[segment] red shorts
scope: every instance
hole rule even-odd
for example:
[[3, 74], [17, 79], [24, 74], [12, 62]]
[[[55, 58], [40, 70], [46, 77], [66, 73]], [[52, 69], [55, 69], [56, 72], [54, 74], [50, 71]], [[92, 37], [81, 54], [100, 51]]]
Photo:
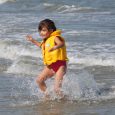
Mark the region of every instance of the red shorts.
[[49, 66], [52, 70], [53, 68], [54, 73], [55, 71], [56, 73], [61, 66], [65, 66], [66, 68], [66, 61], [61, 60], [57, 60], [57, 61], [53, 63], [50, 65]]

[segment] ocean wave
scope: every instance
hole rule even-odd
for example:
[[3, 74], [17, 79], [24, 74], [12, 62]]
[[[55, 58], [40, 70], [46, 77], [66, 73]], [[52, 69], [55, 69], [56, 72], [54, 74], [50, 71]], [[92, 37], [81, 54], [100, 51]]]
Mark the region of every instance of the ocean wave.
[[113, 34], [114, 30], [113, 32], [111, 31], [99, 31], [85, 30], [73, 30], [71, 31], [67, 31], [63, 34], [74, 35], [85, 35], [94, 34], [98, 34], [100, 35], [103, 34], [101, 35], [105, 34], [103, 35], [108, 34]]
[[[13, 61], [12, 64], [7, 70], [8, 73], [17, 73], [22, 74], [20, 73], [31, 74], [35, 73], [34, 74], [38, 73], [35, 68], [37, 68], [39, 64], [39, 66], [43, 65], [42, 62], [42, 57], [41, 50], [36, 47], [33, 46], [27, 43], [22, 42], [17, 40], [12, 41], [10, 40], [1, 40], [0, 43], [0, 58], [7, 59], [9, 59]], [[82, 65], [81, 68], [83, 67], [94, 66], [115, 66], [115, 58], [114, 53], [115, 45], [109, 44], [104, 44], [100, 43], [95, 45], [90, 45], [87, 43], [81, 44], [83, 43], [78, 43], [74, 42], [71, 43], [67, 42], [68, 48], [67, 46], [67, 51], [69, 60], [69, 64], [72, 65]], [[32, 69], [36, 71], [36, 72], [31, 72]], [[25, 70], [29, 69], [28, 70], [28, 71]], [[71, 67], [70, 65], [69, 67]], [[73, 67], [72, 68], [73, 70]], [[23, 69], [24, 68], [26, 69]]]
[[115, 45], [113, 44], [108, 44], [110, 43], [105, 44], [101, 43], [96, 44], [80, 43], [71, 42], [70, 44], [69, 42], [69, 46], [67, 43], [68, 47], [68, 51], [69, 63], [72, 64], [83, 64], [85, 66], [92, 66], [96, 65], [107, 66], [115, 66], [115, 54], [114, 56]]
[[62, 5], [58, 4], [57, 6], [57, 4], [49, 3], [43, 3], [43, 7], [44, 5], [47, 9], [48, 11], [48, 9], [51, 10], [52, 8], [52, 11], [57, 11], [59, 13], [69, 13], [82, 12], [92, 12], [96, 11], [96, 9], [91, 7], [82, 7], [74, 5]]
[[97, 59], [99, 58], [94, 58], [88, 57], [84, 59], [80, 58], [82, 59], [78, 59], [77, 63], [80, 64], [84, 64], [86, 66], [92, 66], [96, 65], [105, 66], [115, 66], [115, 60], [113, 59], [105, 59], [101, 58]]
[[56, 10], [60, 13], [69, 13], [82, 12], [92, 12], [96, 10], [97, 9], [94, 9], [90, 7], [79, 7], [74, 5], [68, 6], [70, 5], [63, 5], [65, 6], [61, 6]]
[[0, 72], [2, 72], [7, 71], [7, 67], [8, 68], [12, 65], [12, 61], [7, 59], [1, 58], [0, 59]]
[[[6, 71], [6, 73], [18, 74], [33, 75], [37, 75], [43, 67], [43, 62], [41, 58], [36, 58], [29, 56], [21, 56], [19, 57], [12, 62], [12, 64], [5, 69]], [[94, 68], [95, 70], [96, 72], [97, 70], [95, 68], [101, 67], [99, 68], [103, 69], [103, 67], [108, 67], [108, 71], [110, 71], [115, 72], [114, 68], [115, 66], [115, 61], [114, 59], [102, 60], [104, 59], [90, 58], [92, 57], [81, 58], [69, 57], [68, 69], [73, 69], [71, 70], [77, 69], [82, 70], [84, 68], [88, 69], [88, 67], [91, 67], [91, 69]], [[94, 71], [93, 69], [92, 71]]]
[[[10, 67], [8, 69], [7, 67], [6, 73], [18, 74], [31, 75], [37, 75], [41, 68], [42, 62], [43, 61], [39, 58], [37, 58], [30, 56], [21, 56], [16, 59], [14, 61]], [[38, 62], [39, 60], [39, 64]]]
[[88, 5], [82, 6], [79, 4], [76, 5], [72, 4], [73, 5], [62, 4], [48, 3], [43, 3], [43, 5], [45, 9], [46, 10], [52, 12], [57, 12], [61, 14], [62, 14], [66, 13], [64, 14], [68, 13], [66, 14], [71, 13], [69, 14], [74, 13], [72, 14], [77, 13], [92, 13], [96, 15], [97, 14], [103, 14], [103, 15], [107, 14], [111, 14], [113, 12], [106, 10], [108, 9], [104, 9], [104, 10], [98, 7], [94, 7], [91, 5], [92, 6]]
[[[0, 43], [0, 49], [1, 47], [0, 54], [1, 54], [0, 57], [1, 58], [9, 59], [14, 60], [23, 55], [24, 56], [41, 57], [41, 51], [39, 51], [31, 46], [30, 44], [30, 46], [21, 42], [17, 40], [12, 41], [14, 40], [1, 40]], [[37, 55], [38, 54], [40, 55]]]
[[16, 0], [0, 0], [0, 4], [2, 4], [8, 2], [16, 2]]
[[52, 4], [50, 3], [43, 3], [44, 6], [49, 7], [54, 6], [53, 2]]

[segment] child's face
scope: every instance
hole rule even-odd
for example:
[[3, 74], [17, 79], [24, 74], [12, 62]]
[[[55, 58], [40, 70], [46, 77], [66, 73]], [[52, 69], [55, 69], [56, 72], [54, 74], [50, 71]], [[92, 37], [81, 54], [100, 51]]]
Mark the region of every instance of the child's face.
[[48, 38], [52, 32], [53, 31], [49, 31], [46, 27], [43, 27], [41, 31], [39, 31], [40, 36], [44, 39]]

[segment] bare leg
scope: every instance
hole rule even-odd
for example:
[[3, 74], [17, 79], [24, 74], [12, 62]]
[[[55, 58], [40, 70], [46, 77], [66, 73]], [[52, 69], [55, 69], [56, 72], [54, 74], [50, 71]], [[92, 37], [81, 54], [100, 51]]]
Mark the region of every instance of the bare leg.
[[45, 83], [46, 80], [54, 75], [53, 71], [46, 66], [47, 67], [44, 67], [43, 71], [41, 73], [37, 78], [36, 81], [42, 91], [45, 92], [47, 88], [46, 84]]
[[61, 86], [62, 87], [63, 76], [65, 75], [66, 71], [66, 67], [65, 66], [61, 66], [57, 72], [56, 71], [56, 75], [55, 80], [54, 89], [57, 94], [57, 95], [62, 96], [63, 95], [61, 91], [60, 90]]

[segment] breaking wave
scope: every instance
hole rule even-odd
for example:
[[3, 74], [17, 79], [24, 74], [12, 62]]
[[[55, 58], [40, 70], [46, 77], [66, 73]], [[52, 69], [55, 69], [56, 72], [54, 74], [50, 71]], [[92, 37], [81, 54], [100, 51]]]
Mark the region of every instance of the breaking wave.
[[15, 2], [17, 0], [0, 0], [0, 4], [2, 4], [8, 2]]

